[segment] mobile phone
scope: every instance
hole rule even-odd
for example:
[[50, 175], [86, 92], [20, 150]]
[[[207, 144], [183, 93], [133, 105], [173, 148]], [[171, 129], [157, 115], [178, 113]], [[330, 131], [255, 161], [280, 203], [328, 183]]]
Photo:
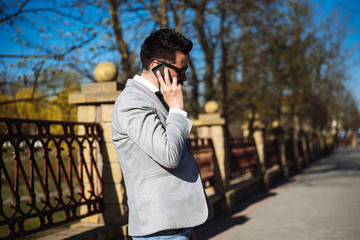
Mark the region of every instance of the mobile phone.
[[[157, 66], [152, 69], [152, 71], [155, 75], [157, 78], [157, 71], [160, 71], [162, 78], [163, 76], [163, 78], [165, 82], [165, 78], [164, 69], [166, 66], [162, 64], [158, 64]], [[169, 71], [169, 77], [171, 84], [172, 82], [172, 78]]]

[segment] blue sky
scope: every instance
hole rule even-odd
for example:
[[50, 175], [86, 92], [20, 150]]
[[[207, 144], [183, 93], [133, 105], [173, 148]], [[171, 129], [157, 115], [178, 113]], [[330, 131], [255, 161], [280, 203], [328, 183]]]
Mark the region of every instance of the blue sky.
[[358, 107], [360, 110], [360, 0], [314, 0], [312, 1], [319, 4], [319, 8], [320, 14], [328, 15], [332, 9], [336, 9], [341, 10], [344, 17], [345, 17], [345, 14], [349, 14], [348, 24], [352, 26], [353, 30], [346, 39], [344, 43], [348, 48], [356, 50], [353, 55], [348, 64], [352, 67], [349, 70], [350, 79], [347, 83], [347, 87], [353, 94], [357, 101]]
[[[321, 15], [325, 16], [329, 14], [332, 9], [336, 9], [341, 10], [343, 16], [350, 14], [348, 22], [353, 28], [353, 32], [349, 34], [345, 41], [345, 45], [349, 48], [355, 50], [353, 56], [347, 64], [352, 67], [348, 71], [350, 78], [347, 83], [347, 87], [353, 94], [357, 101], [360, 110], [360, 42], [360, 0], [312, 0], [317, 6], [314, 13], [321, 16]], [[5, 35], [2, 28], [0, 35], [0, 54], [9, 54], [14, 53], [14, 49], [17, 53], [21, 53], [21, 51], [26, 51], [26, 49], [22, 49], [17, 45], [16, 45], [11, 41], [14, 39], [13, 35]], [[32, 4], [40, 4], [44, 7], [45, 2], [36, 0]], [[17, 62], [18, 59], [12, 59], [11, 61]], [[72, 27], [71, 24], [67, 27]], [[0, 72], [2, 67], [0, 66]]]

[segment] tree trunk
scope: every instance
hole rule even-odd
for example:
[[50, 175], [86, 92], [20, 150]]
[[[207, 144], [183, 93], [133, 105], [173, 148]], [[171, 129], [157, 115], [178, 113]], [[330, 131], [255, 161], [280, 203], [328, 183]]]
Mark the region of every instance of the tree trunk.
[[109, 5], [110, 15], [114, 32], [116, 38], [116, 42], [118, 46], [118, 50], [121, 54], [122, 58], [121, 57], [122, 77], [125, 79], [129, 79], [127, 78], [133, 77], [132, 63], [130, 58], [131, 54], [129, 50], [128, 46], [124, 39], [123, 32], [119, 22], [118, 15], [119, 15], [118, 8], [118, 4], [119, 4], [117, 0], [107, 0]]

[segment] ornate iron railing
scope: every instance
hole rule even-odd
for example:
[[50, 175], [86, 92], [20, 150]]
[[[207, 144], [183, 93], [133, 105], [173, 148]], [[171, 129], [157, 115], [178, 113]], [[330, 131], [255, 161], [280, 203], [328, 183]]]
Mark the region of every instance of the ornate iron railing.
[[234, 179], [242, 175], [250, 172], [252, 173], [256, 173], [258, 169], [257, 164], [257, 152], [255, 142], [253, 138], [229, 138], [230, 158], [230, 179]]
[[275, 140], [269, 140], [265, 141], [265, 163], [266, 168], [270, 168], [274, 166], [274, 165], [278, 165], [280, 164], [278, 148], [278, 143], [277, 139], [273, 139]]
[[76, 220], [103, 211], [102, 180], [99, 168], [102, 168], [101, 148], [102, 136], [101, 125], [93, 123], [86, 123], [51, 121], [12, 119], [0, 118], [0, 177], [1, 181], [0, 196], [0, 238], [8, 239], [36, 232]]
[[203, 183], [205, 187], [213, 186], [214, 182], [214, 165], [213, 161], [215, 152], [214, 151], [213, 143], [211, 139], [210, 139], [191, 138], [193, 139], [189, 139], [191, 150], [194, 157], [199, 167], [200, 172]]

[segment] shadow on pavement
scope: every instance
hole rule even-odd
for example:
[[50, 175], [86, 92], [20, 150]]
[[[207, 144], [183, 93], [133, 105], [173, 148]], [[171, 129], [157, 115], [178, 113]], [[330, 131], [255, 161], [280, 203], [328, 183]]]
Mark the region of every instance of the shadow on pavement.
[[217, 217], [200, 226], [195, 228], [194, 230], [196, 237], [197, 240], [206, 240], [216, 236], [217, 235], [227, 230], [236, 225], [240, 225], [244, 223], [250, 219], [245, 216], [239, 216], [234, 218], [222, 216], [217, 216]]
[[273, 193], [264, 191], [260, 191], [246, 198], [242, 201], [238, 203], [236, 210], [232, 215], [224, 215], [220, 213], [216, 214], [212, 219], [208, 221], [204, 224], [193, 229], [195, 233], [197, 240], [207, 240], [216, 236], [235, 226], [244, 224], [249, 220], [248, 216], [243, 215], [240, 213], [251, 205], [261, 201], [267, 198], [272, 197], [276, 195], [276, 193]]

